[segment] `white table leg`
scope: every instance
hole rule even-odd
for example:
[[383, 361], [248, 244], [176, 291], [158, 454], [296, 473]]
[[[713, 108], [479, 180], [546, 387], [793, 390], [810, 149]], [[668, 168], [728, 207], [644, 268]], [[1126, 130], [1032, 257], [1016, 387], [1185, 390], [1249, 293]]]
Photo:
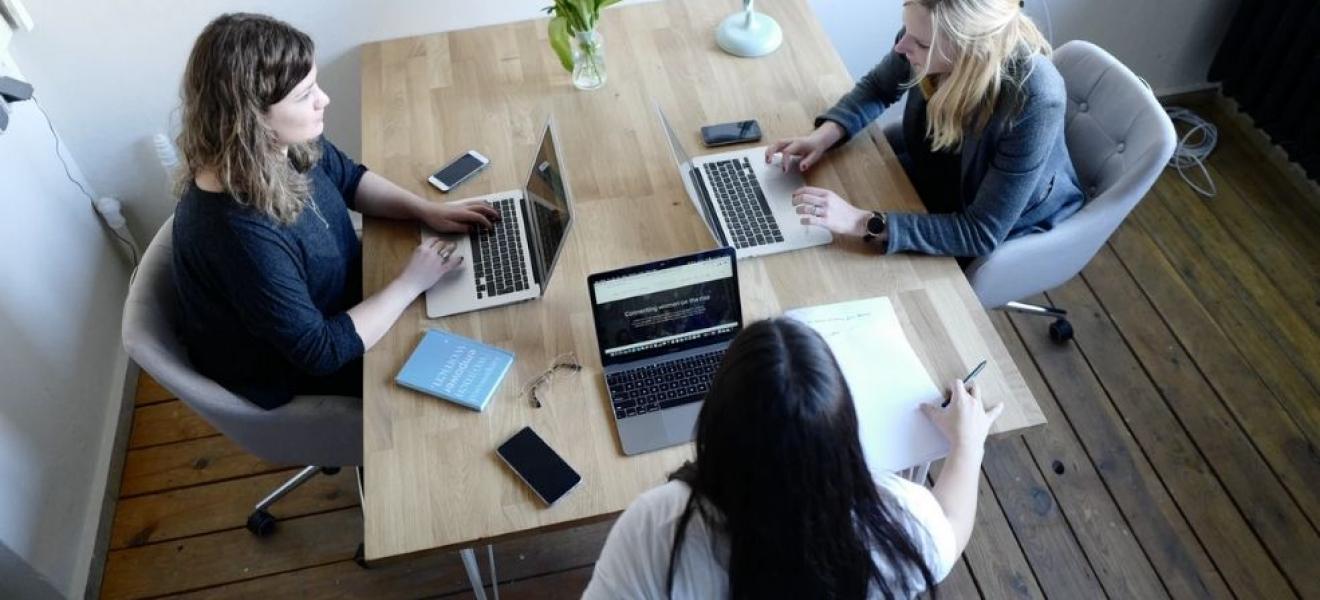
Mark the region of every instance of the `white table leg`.
[[474, 595], [477, 600], [486, 600], [486, 596], [478, 563], [473, 548], [460, 549], [460, 555], [465, 566]]

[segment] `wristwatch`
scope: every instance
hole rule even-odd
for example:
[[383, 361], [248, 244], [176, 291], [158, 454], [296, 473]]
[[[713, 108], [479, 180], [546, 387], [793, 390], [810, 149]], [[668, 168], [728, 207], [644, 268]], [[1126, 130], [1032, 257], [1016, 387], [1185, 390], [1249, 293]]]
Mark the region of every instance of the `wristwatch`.
[[873, 211], [871, 216], [866, 223], [866, 232], [863, 237], [863, 241], [870, 243], [883, 233], [887, 227], [887, 219], [884, 213]]

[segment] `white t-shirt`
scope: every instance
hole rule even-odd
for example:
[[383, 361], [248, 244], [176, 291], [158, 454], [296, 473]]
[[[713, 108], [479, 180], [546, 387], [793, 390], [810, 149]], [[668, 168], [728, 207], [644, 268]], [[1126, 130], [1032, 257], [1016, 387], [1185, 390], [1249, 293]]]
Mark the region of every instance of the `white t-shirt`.
[[[671, 481], [643, 494], [629, 506], [611, 529], [583, 598], [591, 600], [629, 598], [666, 599], [666, 581], [675, 529], [691, 494], [690, 488], [683, 482]], [[876, 479], [882, 495], [897, 502], [914, 520], [905, 526], [921, 552], [936, 581], [943, 580], [958, 559], [953, 528], [932, 494], [924, 487], [893, 475], [882, 475]], [[717, 538], [712, 545], [712, 531], [698, 512], [689, 520], [675, 575], [673, 598], [727, 598], [729, 593], [727, 541]], [[924, 586], [917, 573], [911, 587], [918, 590]], [[885, 565], [880, 565], [881, 572], [893, 572]]]

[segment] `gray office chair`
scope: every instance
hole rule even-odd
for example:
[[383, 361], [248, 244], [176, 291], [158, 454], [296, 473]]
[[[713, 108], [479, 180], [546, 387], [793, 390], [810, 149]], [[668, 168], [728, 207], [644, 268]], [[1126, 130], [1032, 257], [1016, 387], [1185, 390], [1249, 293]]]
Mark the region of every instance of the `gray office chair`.
[[[362, 399], [336, 396], [298, 396], [282, 407], [266, 411], [242, 399], [194, 370], [177, 335], [178, 303], [172, 268], [172, 217], [164, 223], [144, 253], [126, 300], [123, 318], [123, 343], [130, 357], [162, 385], [246, 451], [272, 463], [309, 465], [259, 502], [247, 522], [248, 530], [259, 537], [272, 534], [277, 520], [265, 509], [319, 472], [333, 476], [341, 467], [362, 465]], [[477, 599], [486, 599], [474, 550], [468, 547], [459, 551]], [[364, 505], [362, 469], [356, 470], [360, 502]], [[353, 559], [361, 566], [367, 568], [362, 544]], [[492, 549], [487, 545], [493, 580], [494, 560]]]
[[1066, 142], [1087, 201], [1083, 209], [1051, 230], [1006, 241], [991, 254], [972, 262], [964, 271], [983, 306], [1056, 317], [1050, 329], [1051, 338], [1061, 343], [1073, 337], [1063, 309], [1026, 304], [1016, 301], [1057, 287], [1080, 272], [1154, 184], [1176, 147], [1176, 136], [1170, 119], [1145, 83], [1105, 50], [1085, 41], [1071, 41], [1055, 49], [1052, 60], [1064, 79], [1068, 97], [1065, 128]]
[[[125, 348], [134, 361], [205, 420], [248, 452], [272, 463], [309, 465], [254, 506], [246, 527], [258, 537], [272, 533], [277, 521], [266, 509], [283, 496], [318, 473], [335, 474], [341, 466], [356, 466], [362, 463], [362, 401], [358, 398], [330, 396], [299, 396], [283, 407], [266, 411], [242, 399], [194, 370], [177, 335], [178, 304], [172, 269], [172, 216], [160, 229], [142, 257], [125, 304], [122, 335]], [[358, 471], [360, 493], [361, 475]]]

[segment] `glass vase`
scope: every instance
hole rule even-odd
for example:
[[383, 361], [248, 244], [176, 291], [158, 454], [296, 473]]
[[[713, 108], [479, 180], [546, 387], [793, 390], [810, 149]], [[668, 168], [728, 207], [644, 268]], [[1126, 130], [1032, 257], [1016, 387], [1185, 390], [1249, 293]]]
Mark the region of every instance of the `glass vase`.
[[594, 29], [577, 32], [572, 45], [573, 68], [572, 81], [575, 87], [582, 90], [594, 90], [603, 86], [607, 79], [604, 54], [604, 46], [603, 37]]

